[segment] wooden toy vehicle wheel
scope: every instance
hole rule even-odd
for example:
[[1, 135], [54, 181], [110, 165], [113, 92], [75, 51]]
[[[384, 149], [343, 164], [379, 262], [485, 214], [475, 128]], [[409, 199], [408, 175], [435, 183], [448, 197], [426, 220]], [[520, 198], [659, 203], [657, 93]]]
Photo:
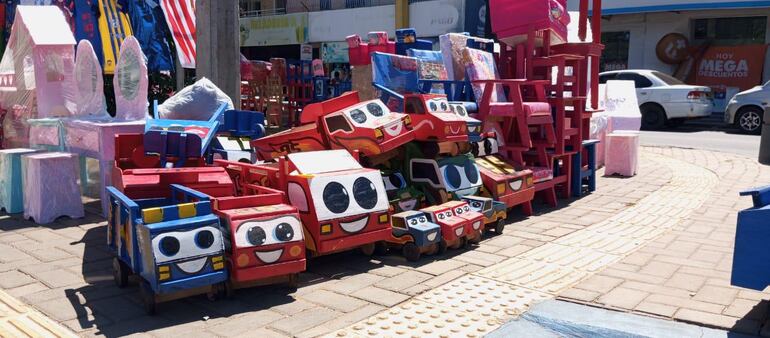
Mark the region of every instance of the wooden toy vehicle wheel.
[[296, 291], [299, 286], [299, 273], [293, 273], [288, 276], [287, 287], [292, 291]]
[[140, 294], [143, 304], [145, 311], [148, 315], [154, 315], [156, 311], [156, 303], [155, 294], [151, 287], [147, 281], [142, 281], [140, 288]]
[[123, 288], [127, 285], [128, 281], [129, 274], [130, 274], [128, 266], [124, 263], [117, 257], [113, 257], [113, 263], [112, 261], [113, 269], [113, 274], [114, 280], [116, 284], [119, 288]]
[[359, 248], [362, 254], [366, 256], [371, 256], [374, 254], [375, 250], [375, 243], [369, 243], [364, 245], [363, 245]]
[[375, 254], [380, 255], [386, 255], [388, 251], [388, 245], [384, 241], [380, 241], [375, 244]]
[[231, 299], [234, 297], [235, 293], [235, 288], [232, 283], [230, 280], [223, 282], [221, 286], [221, 290], [222, 290], [226, 299]]
[[496, 234], [500, 235], [502, 234], [505, 227], [505, 221], [503, 218], [499, 218], [495, 224], [494, 226], [494, 230]]
[[408, 242], [403, 245], [402, 250], [403, 256], [409, 261], [414, 262], [419, 260], [421, 255], [420, 248], [413, 242]]
[[446, 241], [442, 239], [438, 243], [438, 248], [436, 253], [439, 254], [444, 254], [447, 250], [447, 245]]

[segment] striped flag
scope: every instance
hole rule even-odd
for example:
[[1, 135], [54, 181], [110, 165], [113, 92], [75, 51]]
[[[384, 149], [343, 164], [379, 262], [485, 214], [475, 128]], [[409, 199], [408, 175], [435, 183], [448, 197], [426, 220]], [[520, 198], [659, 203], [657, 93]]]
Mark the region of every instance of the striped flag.
[[171, 32], [175, 43], [177, 52], [181, 65], [185, 68], [195, 68], [196, 62], [196, 28], [195, 5], [195, 0], [160, 0], [161, 5], [166, 21]]

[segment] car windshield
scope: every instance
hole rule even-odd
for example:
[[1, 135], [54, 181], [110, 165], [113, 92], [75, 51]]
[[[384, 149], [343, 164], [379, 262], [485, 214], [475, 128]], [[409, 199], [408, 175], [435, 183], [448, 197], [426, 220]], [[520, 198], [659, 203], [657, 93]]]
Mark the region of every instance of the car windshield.
[[678, 85], [685, 84], [684, 82], [667, 74], [656, 71], [653, 71], [652, 74], [668, 85]]

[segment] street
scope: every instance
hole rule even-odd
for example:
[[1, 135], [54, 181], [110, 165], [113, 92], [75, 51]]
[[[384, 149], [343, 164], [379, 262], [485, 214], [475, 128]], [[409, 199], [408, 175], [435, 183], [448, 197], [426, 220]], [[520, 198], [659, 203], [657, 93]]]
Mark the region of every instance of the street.
[[651, 146], [667, 146], [724, 152], [743, 155], [754, 158], [758, 156], [760, 136], [740, 134], [733, 130], [724, 131], [712, 130], [705, 131], [692, 128], [681, 128], [673, 130], [669, 129], [660, 131], [642, 131], [640, 141], [642, 145]]

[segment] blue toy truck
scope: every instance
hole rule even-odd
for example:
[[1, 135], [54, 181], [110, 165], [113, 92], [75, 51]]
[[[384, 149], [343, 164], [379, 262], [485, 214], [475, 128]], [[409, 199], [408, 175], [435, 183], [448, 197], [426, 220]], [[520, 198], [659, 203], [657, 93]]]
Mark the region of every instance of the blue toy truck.
[[110, 208], [108, 219], [108, 246], [114, 254], [113, 265], [114, 279], [118, 287], [125, 287], [131, 274], [141, 276], [140, 293], [147, 314], [154, 314], [157, 303], [204, 293], [213, 296], [219, 292], [219, 284], [225, 281], [228, 275], [225, 265], [224, 241], [218, 217], [212, 212], [209, 196], [180, 185], [171, 184], [171, 198], [157, 198], [132, 200], [112, 186], [107, 188]]
[[753, 196], [753, 207], [739, 212], [737, 222], [731, 281], [731, 285], [762, 291], [770, 284], [770, 250], [767, 245], [770, 241], [770, 185], [740, 192], [740, 196]]
[[388, 241], [389, 246], [400, 246], [404, 257], [408, 260], [413, 262], [419, 260], [422, 254], [434, 254], [440, 251], [440, 245], [441, 239], [440, 226], [430, 221], [424, 212], [413, 210], [398, 213], [391, 216], [392, 236]]

